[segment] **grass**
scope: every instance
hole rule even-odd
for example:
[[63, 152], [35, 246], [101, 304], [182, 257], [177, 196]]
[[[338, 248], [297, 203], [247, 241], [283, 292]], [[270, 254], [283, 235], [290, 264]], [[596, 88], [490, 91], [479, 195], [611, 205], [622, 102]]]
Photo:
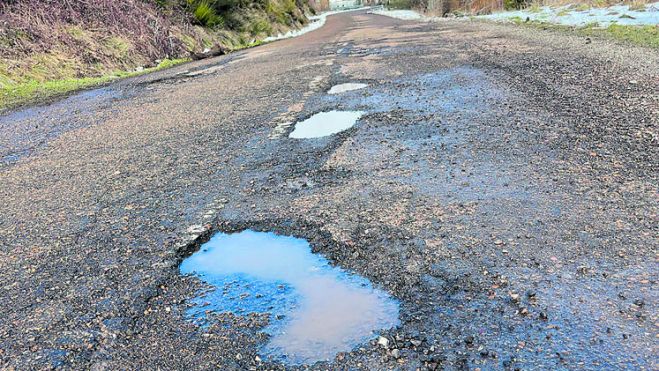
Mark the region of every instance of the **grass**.
[[412, 5], [412, 1], [410, 0], [389, 0], [386, 4], [387, 8], [392, 9], [411, 9]]
[[[156, 66], [139, 71], [120, 71], [110, 74], [97, 77], [75, 78], [55, 80], [40, 82], [34, 80], [17, 84], [13, 84], [5, 79], [3, 84], [0, 84], [0, 111], [19, 106], [40, 101], [69, 93], [78, 90], [102, 85], [117, 79], [136, 76], [172, 67], [178, 64], [188, 61], [188, 59], [165, 59]], [[0, 81], [2, 81], [2, 76], [0, 76]]]
[[510, 21], [516, 24], [528, 27], [558, 30], [566, 32], [574, 32], [586, 36], [600, 37], [624, 43], [641, 46], [659, 49], [659, 27], [651, 25], [643, 26], [619, 25], [613, 24], [607, 27], [600, 27], [596, 22], [583, 27], [577, 27], [553, 24], [544, 22], [532, 21], [527, 22], [523, 19], [519, 17], [511, 17]]
[[644, 26], [631, 26], [617, 25], [613, 24], [606, 28], [602, 28], [588, 27], [576, 30], [580, 33], [587, 35], [600, 36], [636, 45], [645, 46], [653, 48], [659, 48], [659, 27], [650, 25]]

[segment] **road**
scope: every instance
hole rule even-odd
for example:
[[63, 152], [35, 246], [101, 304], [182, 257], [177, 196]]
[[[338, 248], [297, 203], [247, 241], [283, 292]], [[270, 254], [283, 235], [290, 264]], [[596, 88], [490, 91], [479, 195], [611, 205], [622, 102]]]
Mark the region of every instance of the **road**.
[[[234, 231], [249, 228], [304, 237], [334, 264], [364, 276], [401, 301], [400, 327], [383, 333], [392, 343], [387, 350], [373, 341], [312, 369], [657, 369], [658, 182], [659, 52], [551, 31], [465, 21], [428, 23], [401, 21], [360, 11], [331, 16], [323, 28], [298, 37], [128, 80], [0, 117], [0, 367], [22, 369], [276, 369], [285, 366], [255, 360], [263, 341], [263, 316], [243, 318], [220, 314], [209, 327], [197, 327], [185, 318], [186, 304], [202, 286], [196, 278], [179, 276], [177, 265], [214, 231]], [[331, 108], [367, 112], [352, 129], [321, 139], [291, 139], [291, 122]], [[339, 95], [325, 94], [332, 85], [346, 82], [367, 83], [368, 88]]]

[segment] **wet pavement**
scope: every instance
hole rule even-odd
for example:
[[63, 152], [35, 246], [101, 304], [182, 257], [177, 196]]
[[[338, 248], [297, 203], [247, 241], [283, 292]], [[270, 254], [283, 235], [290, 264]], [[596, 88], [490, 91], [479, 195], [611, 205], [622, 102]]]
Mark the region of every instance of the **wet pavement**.
[[[355, 12], [328, 17], [326, 26], [307, 35], [109, 85], [104, 90], [1, 116], [0, 216], [0, 367], [11, 369], [263, 369], [657, 369], [657, 348], [657, 131], [659, 55], [654, 51], [548, 31], [464, 21], [418, 23]], [[350, 272], [398, 302], [398, 325], [322, 355], [288, 363], [267, 346], [278, 343], [277, 324], [285, 326], [297, 299], [293, 283], [280, 287], [264, 281], [249, 288], [264, 291], [245, 297], [245, 285], [216, 288], [202, 276], [180, 274], [189, 260], [203, 253], [214, 236], [234, 236], [246, 230], [287, 236], [302, 243], [332, 271]], [[318, 114], [334, 111], [362, 111], [354, 127], [315, 138], [290, 138], [299, 123]], [[216, 307], [201, 301], [227, 289], [227, 297], [250, 302], [250, 306]], [[333, 86], [358, 82], [369, 86], [328, 95]], [[330, 328], [320, 332], [333, 340]], [[250, 254], [256, 264], [263, 255]]]

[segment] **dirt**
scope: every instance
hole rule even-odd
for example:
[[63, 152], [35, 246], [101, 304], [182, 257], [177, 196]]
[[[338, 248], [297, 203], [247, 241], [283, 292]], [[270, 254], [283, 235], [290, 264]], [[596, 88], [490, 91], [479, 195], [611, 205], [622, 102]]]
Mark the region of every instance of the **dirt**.
[[[332, 361], [299, 368], [324, 369], [656, 369], [657, 132], [659, 55], [654, 51], [546, 31], [462, 21], [414, 23], [356, 12], [329, 17], [326, 26], [307, 35], [125, 81], [107, 88], [131, 93], [87, 105], [60, 116], [58, 103], [0, 117], [3, 141], [17, 143], [4, 157], [30, 149], [1, 168], [0, 244], [1, 248], [0, 355], [3, 368], [284, 369], [282, 364], [264, 363], [257, 352], [267, 341], [268, 313], [239, 316], [212, 312], [209, 327], [198, 327], [184, 313], [203, 286], [196, 278], [179, 275], [178, 265], [215, 231], [261, 230], [303, 237], [334, 264], [360, 274], [401, 301], [401, 325]], [[354, 127], [332, 136], [313, 139], [289, 139], [292, 123], [332, 109], [366, 112]], [[366, 83], [369, 87], [334, 96], [326, 93], [333, 85], [350, 82]], [[19, 143], [28, 130], [48, 138], [37, 145]], [[76, 127], [48, 136], [53, 127], [77, 120]], [[48, 119], [54, 122], [40, 132], [36, 125]]]

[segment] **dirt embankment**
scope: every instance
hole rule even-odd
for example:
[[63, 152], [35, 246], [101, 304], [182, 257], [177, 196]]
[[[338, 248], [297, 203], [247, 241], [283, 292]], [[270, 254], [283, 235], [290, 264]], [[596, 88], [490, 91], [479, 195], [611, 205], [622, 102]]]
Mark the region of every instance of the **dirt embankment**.
[[99, 0], [95, 1], [71, 0], [11, 0], [0, 2], [0, 87], [4, 90], [21, 84], [87, 77], [95, 77], [157, 65], [161, 60], [185, 58], [194, 53], [220, 46], [225, 49], [234, 49], [257, 41], [269, 35], [302, 26], [307, 20], [305, 13], [309, 10], [306, 1], [285, 0], [215, 1], [159, 0]]

